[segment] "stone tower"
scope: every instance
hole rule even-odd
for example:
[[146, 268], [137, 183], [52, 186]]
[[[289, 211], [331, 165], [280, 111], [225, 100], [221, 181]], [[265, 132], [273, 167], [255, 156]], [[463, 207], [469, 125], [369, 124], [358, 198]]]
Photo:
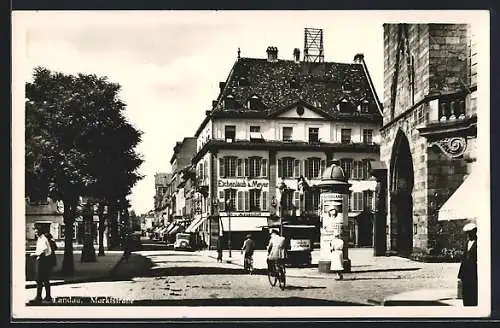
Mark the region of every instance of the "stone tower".
[[403, 256], [438, 253], [443, 247], [458, 247], [454, 238], [455, 232], [462, 222], [451, 221], [444, 224], [437, 220], [437, 210], [460, 185], [471, 170], [471, 165], [475, 160], [476, 116], [476, 69], [474, 36], [468, 24], [384, 24], [384, 97], [383, 126], [381, 130], [381, 161], [387, 166], [387, 251]]

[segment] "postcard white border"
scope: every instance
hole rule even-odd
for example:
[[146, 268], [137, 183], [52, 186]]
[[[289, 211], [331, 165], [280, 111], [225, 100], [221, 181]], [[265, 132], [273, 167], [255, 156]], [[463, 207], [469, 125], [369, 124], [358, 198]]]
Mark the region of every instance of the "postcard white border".
[[[297, 307], [139, 307], [85, 307], [29, 307], [25, 306], [24, 255], [25, 244], [24, 189], [24, 81], [26, 67], [23, 64], [26, 53], [26, 28], [29, 24], [30, 12], [18, 12], [14, 11], [12, 15], [12, 42], [13, 46], [12, 67], [12, 186], [13, 212], [12, 223], [12, 317], [16, 319], [44, 319], [48, 318], [69, 319], [90, 319], [111, 318], [122, 320], [137, 318], [175, 319], [258, 318], [346, 318], [351, 319], [372, 317], [376, 318], [385, 317], [395, 318], [418, 317], [434, 318], [443, 317], [482, 317], [490, 315], [491, 280], [490, 259], [490, 190], [480, 202], [481, 206], [477, 206], [479, 213], [478, 245], [479, 285], [479, 306], [474, 308], [448, 307], [300, 307], [300, 311]], [[490, 17], [488, 11], [441, 11], [369, 11], [370, 15], [382, 16], [387, 23], [405, 22], [410, 23], [453, 23], [473, 22], [476, 26], [478, 58], [478, 142], [477, 148], [479, 169], [486, 174], [490, 171], [490, 127], [490, 85], [490, 55]], [[342, 11], [341, 15], [351, 15], [365, 11]], [[191, 12], [183, 12], [179, 15], [189, 15]], [[17, 254], [24, 254], [21, 261]]]

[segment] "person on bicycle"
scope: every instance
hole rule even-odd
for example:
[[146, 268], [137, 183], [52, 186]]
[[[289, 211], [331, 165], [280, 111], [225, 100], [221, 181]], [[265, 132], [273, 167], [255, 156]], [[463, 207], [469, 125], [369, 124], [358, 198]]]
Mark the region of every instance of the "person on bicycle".
[[275, 266], [283, 261], [285, 257], [285, 238], [279, 235], [278, 231], [274, 228], [271, 232], [271, 237], [269, 243], [267, 247], [267, 262], [269, 271], [277, 267]]
[[244, 254], [244, 269], [246, 270], [248, 269], [252, 274], [253, 268], [252, 264], [253, 262], [253, 255], [255, 248], [255, 243], [252, 239], [252, 235], [248, 234], [247, 236], [246, 234], [246, 239], [243, 244], [243, 246], [240, 253]]

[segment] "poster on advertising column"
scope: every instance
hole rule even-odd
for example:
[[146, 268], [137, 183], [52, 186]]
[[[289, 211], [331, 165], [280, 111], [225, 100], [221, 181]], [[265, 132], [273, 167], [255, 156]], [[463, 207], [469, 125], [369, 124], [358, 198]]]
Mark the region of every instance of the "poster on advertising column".
[[343, 209], [342, 204], [343, 198], [343, 194], [337, 193], [324, 193], [320, 195], [321, 218], [322, 224], [322, 231], [331, 233], [340, 232], [343, 222]]
[[330, 258], [330, 245], [333, 239], [336, 234], [341, 234], [343, 222], [343, 208], [342, 204], [343, 198], [343, 194], [337, 193], [322, 193], [320, 196], [320, 215], [321, 221], [320, 254], [320, 258], [327, 260]]

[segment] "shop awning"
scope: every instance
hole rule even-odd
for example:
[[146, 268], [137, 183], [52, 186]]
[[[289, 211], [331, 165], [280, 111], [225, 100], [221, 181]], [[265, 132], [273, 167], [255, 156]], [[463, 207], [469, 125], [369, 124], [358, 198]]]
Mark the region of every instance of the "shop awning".
[[181, 226], [177, 225], [167, 233], [170, 235], [174, 234], [181, 228], [179, 227]]
[[206, 219], [207, 218], [199, 218], [192, 221], [192, 222], [185, 231], [186, 233], [195, 232], [198, 228]]
[[[231, 217], [231, 231], [261, 231], [263, 226], [268, 226], [267, 217]], [[229, 217], [221, 217], [222, 227], [224, 231], [229, 231]]]
[[438, 220], [442, 221], [447, 220], [456, 220], [463, 219], [476, 220], [478, 213], [478, 206], [480, 206], [481, 197], [489, 197], [489, 194], [484, 194], [488, 188], [488, 174], [483, 175], [477, 170], [472, 169], [471, 173], [450, 197], [439, 210], [438, 216]]

